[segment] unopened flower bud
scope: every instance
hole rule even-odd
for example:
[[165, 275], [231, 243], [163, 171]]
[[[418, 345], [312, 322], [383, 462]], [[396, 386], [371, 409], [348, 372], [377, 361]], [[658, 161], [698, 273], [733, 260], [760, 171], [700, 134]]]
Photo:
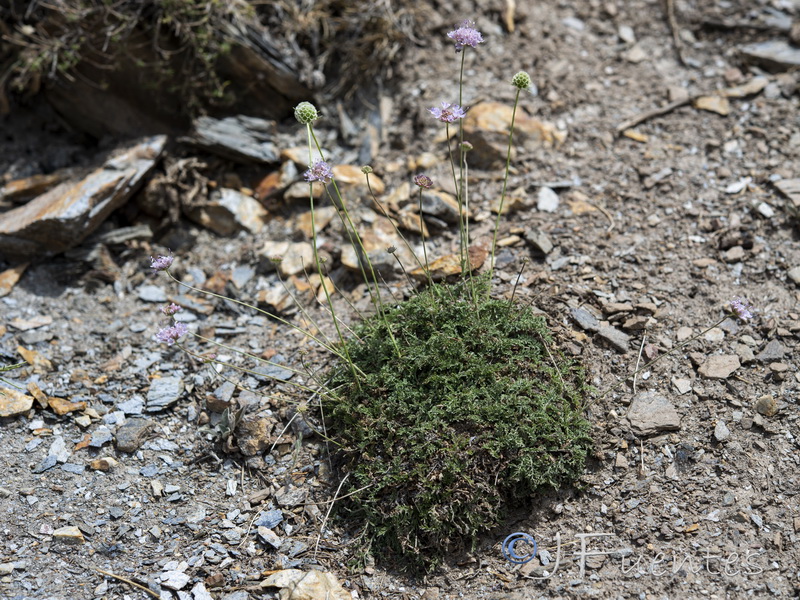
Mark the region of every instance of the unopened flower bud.
[[362, 173], [366, 174], [370, 174], [373, 173], [373, 168], [369, 165], [363, 165], [361, 169]]
[[524, 71], [520, 71], [514, 75], [511, 81], [512, 85], [517, 88], [521, 90], [525, 90], [529, 89], [532, 85], [532, 81], [530, 75]]
[[301, 102], [294, 108], [294, 115], [297, 121], [303, 124], [311, 124], [319, 118], [319, 114], [315, 106], [309, 102]]

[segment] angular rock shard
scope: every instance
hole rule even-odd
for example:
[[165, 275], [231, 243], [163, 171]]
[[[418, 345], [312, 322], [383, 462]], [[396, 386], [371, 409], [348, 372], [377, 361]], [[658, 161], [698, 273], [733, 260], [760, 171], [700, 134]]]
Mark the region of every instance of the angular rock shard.
[[0, 215], [0, 256], [10, 260], [24, 260], [38, 256], [57, 254], [77, 245], [91, 233], [115, 210], [124, 204], [133, 194], [157, 162], [167, 141], [166, 136], [156, 136], [140, 141], [123, 152], [118, 153], [79, 181], [72, 180], [59, 185], [24, 205], [6, 212]]

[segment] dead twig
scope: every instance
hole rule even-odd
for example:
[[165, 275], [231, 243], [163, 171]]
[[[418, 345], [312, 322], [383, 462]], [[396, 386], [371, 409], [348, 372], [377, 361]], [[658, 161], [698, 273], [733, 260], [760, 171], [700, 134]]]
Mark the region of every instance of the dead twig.
[[687, 97], [670, 103], [662, 107], [647, 111], [639, 115], [628, 120], [617, 126], [616, 131], [617, 135], [652, 118], [666, 114], [678, 108], [691, 103], [696, 97]]
[[314, 552], [314, 560], [316, 560], [317, 555], [319, 546], [323, 532], [331, 511], [339, 493], [343, 485], [347, 479], [350, 473], [347, 473], [342, 479], [339, 485], [329, 506], [322, 523], [320, 529], [315, 545]]
[[680, 63], [683, 66], [687, 66], [682, 53], [682, 47], [679, 35], [679, 29], [675, 15], [674, 0], [665, 0], [665, 7], [667, 18], [673, 41], [674, 48]]
[[113, 573], [109, 572], [93, 567], [92, 568], [93, 570], [104, 575], [125, 583], [126, 583], [143, 591], [152, 597], [156, 598], [158, 600], [160, 599], [160, 595], [154, 592], [148, 588], [129, 579], [120, 576]]
[[643, 335], [643, 336], [638, 355], [633, 378], [632, 385], [632, 389], [634, 394], [636, 393], [636, 389], [637, 377], [639, 366], [641, 362], [642, 355], [647, 335]]

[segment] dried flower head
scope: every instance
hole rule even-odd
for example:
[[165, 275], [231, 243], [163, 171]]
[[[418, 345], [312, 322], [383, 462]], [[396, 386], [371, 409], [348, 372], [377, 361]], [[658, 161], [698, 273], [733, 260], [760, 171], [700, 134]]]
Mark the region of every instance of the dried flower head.
[[461, 147], [462, 151], [466, 153], [474, 149], [474, 148], [473, 144], [468, 141], [464, 140], [466, 141], [462, 142]]
[[476, 48], [478, 44], [483, 42], [482, 34], [475, 28], [475, 23], [469, 20], [464, 20], [460, 27], [455, 30], [448, 33], [446, 36], [455, 42], [455, 48], [456, 52], [460, 52], [464, 46], [469, 46]]
[[437, 120], [447, 123], [452, 123], [459, 119], [465, 118], [467, 109], [455, 104], [452, 105], [446, 102], [441, 102], [441, 108], [435, 107], [430, 108], [429, 111]]
[[187, 333], [188, 329], [187, 325], [178, 321], [174, 325], [161, 329], [155, 336], [158, 341], [171, 345], [177, 341], [181, 337]]
[[373, 168], [369, 165], [365, 165], [361, 167], [361, 172], [365, 174], [369, 174], [373, 173]]
[[730, 307], [740, 320], [746, 321], [753, 318], [753, 306], [751, 305], [745, 300], [741, 298], [735, 298], [730, 303]]
[[156, 257], [150, 257], [151, 263], [150, 267], [151, 267], [153, 273], [168, 270], [174, 261], [174, 257], [170, 254], [171, 255], [159, 255]]
[[304, 173], [304, 177], [307, 182], [311, 182], [318, 181], [326, 184], [330, 183], [333, 178], [333, 172], [331, 166], [326, 162], [322, 160], [318, 160]]
[[433, 186], [433, 182], [429, 176], [422, 174], [420, 174], [415, 176], [413, 180], [415, 185], [421, 188], [425, 189], [429, 189]]
[[512, 85], [517, 88], [521, 90], [529, 90], [532, 85], [532, 81], [530, 75], [524, 71], [520, 71], [514, 75], [511, 81]]
[[174, 315], [182, 310], [182, 307], [174, 303], [169, 304], [164, 306], [160, 309], [162, 313], [168, 316]]
[[301, 102], [294, 108], [294, 115], [297, 121], [303, 124], [310, 124], [317, 120], [320, 116], [315, 106], [309, 102]]

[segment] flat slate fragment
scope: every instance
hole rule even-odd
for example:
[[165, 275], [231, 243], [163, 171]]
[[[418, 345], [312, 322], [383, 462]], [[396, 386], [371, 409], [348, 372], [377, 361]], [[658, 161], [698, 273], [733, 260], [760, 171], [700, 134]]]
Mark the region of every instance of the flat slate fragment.
[[275, 134], [275, 123], [255, 117], [239, 115], [220, 119], [204, 116], [197, 118], [193, 123], [193, 132], [190, 137], [183, 140], [216, 154], [237, 161], [264, 163], [277, 163], [280, 159], [277, 147], [272, 140]]
[[641, 392], [634, 397], [628, 410], [627, 417], [635, 434], [640, 435], [650, 435], [665, 431], [672, 431], [680, 429], [680, 416], [666, 397], [655, 392]]
[[143, 442], [147, 434], [155, 423], [147, 419], [133, 418], [127, 421], [116, 433], [116, 445], [118, 450], [131, 453], [136, 451]]
[[709, 379], [726, 379], [736, 370], [740, 367], [739, 357], [735, 355], [713, 355], [706, 360], [698, 369], [699, 374]]
[[146, 412], [155, 412], [163, 410], [178, 401], [184, 387], [183, 380], [179, 377], [170, 376], [153, 380], [147, 395]]

